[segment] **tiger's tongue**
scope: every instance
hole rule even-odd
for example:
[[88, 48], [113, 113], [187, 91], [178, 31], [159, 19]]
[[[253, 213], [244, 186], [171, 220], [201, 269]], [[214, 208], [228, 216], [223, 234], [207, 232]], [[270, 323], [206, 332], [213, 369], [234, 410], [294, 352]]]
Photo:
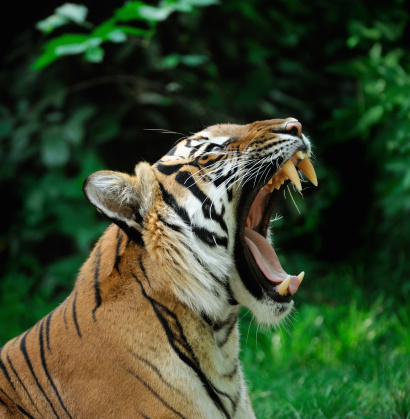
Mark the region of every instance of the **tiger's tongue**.
[[[281, 265], [275, 251], [268, 241], [261, 235], [248, 227], [245, 227], [245, 241], [258, 266], [265, 276], [266, 278], [275, 283], [279, 284], [288, 276], [281, 266]], [[289, 291], [292, 295], [297, 291], [299, 284], [298, 278], [296, 276], [292, 276], [289, 286]]]
[[268, 241], [261, 235], [248, 227], [245, 227], [245, 238], [247, 245], [253, 256], [257, 264], [266, 277], [270, 280], [278, 283], [283, 281], [288, 275], [283, 269], [280, 263], [275, 251]]

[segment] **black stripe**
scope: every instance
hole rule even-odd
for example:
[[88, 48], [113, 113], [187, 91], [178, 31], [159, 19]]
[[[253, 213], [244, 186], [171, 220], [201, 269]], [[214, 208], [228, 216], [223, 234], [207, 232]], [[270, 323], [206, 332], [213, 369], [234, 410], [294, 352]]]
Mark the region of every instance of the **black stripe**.
[[173, 155], [174, 155], [177, 149], [177, 147], [175, 146], [170, 150], [168, 151], [166, 155], [172, 156]]
[[[169, 343], [181, 360], [185, 363], [195, 372], [202, 383], [208, 395], [220, 411], [229, 419], [229, 415], [217, 393], [220, 393], [212, 384], [201, 369], [199, 361], [193, 351], [192, 348], [184, 334], [182, 326], [174, 313], [166, 307], [146, 294], [145, 290], [141, 282], [135, 277], [140, 286], [142, 294], [150, 303], [154, 311], [164, 330]], [[177, 329], [174, 331], [171, 329]]]
[[140, 377], [134, 372], [128, 369], [127, 368], [127, 372], [131, 374], [133, 376], [145, 386], [156, 398], [162, 402], [164, 406], [165, 406], [175, 414], [181, 418], [185, 418], [182, 414], [177, 411], [164, 400], [157, 392]]
[[[16, 403], [5, 393], [3, 389], [0, 388], [0, 392], [4, 394], [4, 396], [10, 400], [17, 408], [20, 412], [28, 418], [32, 419], [36, 419], [29, 414], [29, 413]], [[1, 398], [0, 400], [1, 404], [2, 404], [7, 407], [7, 405]]]
[[50, 352], [51, 352], [50, 341], [50, 324], [51, 318], [54, 312], [53, 310], [52, 312], [47, 315], [46, 319], [46, 337], [47, 347]]
[[196, 236], [205, 243], [212, 247], [217, 245], [222, 247], [227, 247], [228, 241], [226, 237], [220, 237], [215, 234], [210, 232], [206, 229], [202, 227], [191, 225], [191, 221], [186, 210], [180, 206], [178, 204], [174, 196], [170, 193], [160, 184], [160, 187], [164, 200], [179, 216], [193, 231]]
[[12, 381], [11, 380], [10, 376], [5, 365], [1, 359], [1, 354], [3, 350], [3, 346], [1, 349], [0, 347], [0, 368], [5, 376], [7, 380], [15, 392], [16, 390], [16, 389]]
[[225, 286], [227, 279], [226, 277], [219, 278], [208, 269], [205, 265], [202, 260], [200, 260], [198, 256], [194, 254], [193, 255], [194, 257], [197, 262], [205, 269], [209, 276], [211, 276], [214, 281], [223, 286]]
[[241, 386], [241, 382], [239, 382], [239, 385], [240, 387], [233, 403], [233, 409], [232, 416], [236, 416], [235, 415], [240, 398], [242, 390]]
[[68, 325], [66, 317], [67, 305], [68, 307], [67, 303], [65, 303], [65, 307], [63, 313], [63, 318], [66, 330], [68, 330]]
[[177, 164], [173, 165], [167, 164], [157, 163], [156, 168], [163, 174], [167, 176], [169, 176], [177, 172], [184, 166], [185, 166], [185, 163], [181, 164]]
[[31, 419], [35, 419], [34, 417], [30, 415], [27, 411], [20, 406], [18, 405], [16, 405], [20, 412], [28, 418]]
[[42, 322], [40, 327], [39, 340], [40, 347], [40, 351], [42, 366], [47, 377], [56, 395], [61, 406], [68, 416], [68, 417], [72, 419], [72, 417], [69, 413], [65, 406], [48, 370], [45, 357], [44, 344], [44, 332], [43, 325], [44, 327], [44, 322]]
[[228, 325], [229, 325], [237, 318], [237, 314], [235, 313], [231, 313], [226, 319], [220, 322], [215, 323], [213, 326], [213, 330], [216, 332], [220, 331], [222, 329]]
[[205, 202], [208, 198], [206, 194], [199, 188], [191, 172], [185, 171], [179, 171], [175, 177], [175, 181], [185, 188], [189, 189], [192, 194], [201, 202]]
[[76, 291], [74, 296], [72, 308], [72, 313], [73, 319], [76, 329], [77, 333], [80, 338], [82, 338], [82, 336], [77, 319], [76, 310], [76, 305], [77, 291]]
[[41, 385], [38, 380], [37, 376], [36, 376], [27, 351], [26, 344], [26, 339], [28, 332], [26, 332], [21, 341], [20, 345], [20, 349], [23, 354], [24, 357], [27, 364], [32, 375], [35, 380], [37, 386], [51, 407], [55, 415], [55, 417], [59, 418], [59, 417], [56, 412], [53, 405], [47, 396]]
[[140, 269], [143, 275], [147, 281], [148, 285], [152, 288], [150, 281], [147, 275], [146, 276], [146, 271], [142, 261], [142, 256], [140, 253], [139, 258], [139, 263]]
[[191, 226], [191, 221], [186, 210], [178, 205], [178, 204], [174, 196], [165, 189], [161, 183], [159, 184], [160, 186], [161, 192], [163, 196], [164, 201], [177, 213], [184, 222], [186, 225]]
[[225, 211], [224, 206], [222, 213], [218, 214], [215, 207], [212, 203], [209, 198], [198, 186], [193, 178], [192, 173], [185, 171], [181, 171], [176, 175], [175, 180], [181, 185], [189, 189], [192, 194], [202, 203], [202, 210], [204, 217], [216, 221], [225, 232], [228, 233], [228, 229], [225, 220], [223, 219], [223, 215]]
[[224, 377], [230, 378], [230, 379], [234, 377], [238, 371], [238, 368], [239, 364], [238, 360], [236, 360], [235, 365], [233, 369], [227, 373], [223, 374]]
[[96, 252], [96, 264], [94, 274], [94, 281], [93, 288], [94, 286], [95, 305], [94, 309], [92, 311], [92, 316], [95, 323], [96, 321], [95, 312], [100, 306], [102, 302], [100, 291], [99, 282], [99, 275], [101, 256], [101, 244], [100, 244]]
[[[129, 226], [124, 222], [120, 220], [116, 219], [112, 219], [111, 221], [121, 228], [128, 237], [129, 240], [127, 246], [128, 247], [129, 242], [132, 241], [138, 244], [139, 246], [144, 247], [144, 243], [143, 241], [142, 234], [137, 230], [136, 229]], [[137, 217], [141, 219], [141, 217], [138, 213], [134, 213]]]
[[201, 316], [206, 323], [211, 326], [213, 325], [213, 323], [211, 319], [204, 313], [201, 313]]
[[183, 234], [183, 230], [182, 227], [174, 224], [172, 224], [163, 219], [162, 217], [158, 215], [158, 219], [167, 227], [172, 229], [174, 231]]
[[176, 388], [165, 379], [159, 369], [153, 364], [151, 362], [140, 355], [135, 353], [131, 350], [128, 351], [133, 355], [131, 356], [133, 356], [142, 362], [154, 371], [161, 381], [166, 385], [181, 394], [184, 394], [177, 388]]
[[211, 220], [218, 223], [223, 231], [227, 234], [229, 233], [227, 225], [223, 217], [224, 215], [226, 210], [224, 205], [222, 204], [221, 210], [221, 214], [217, 212], [215, 207], [209, 200], [205, 202], [204, 201], [202, 208], [203, 216]]
[[219, 349], [220, 348], [222, 348], [228, 341], [237, 323], [237, 317], [236, 315], [234, 319], [232, 322], [229, 326], [224, 339], [220, 342], [218, 342]]
[[116, 253], [115, 258], [114, 269], [118, 271], [116, 272], [119, 272], [119, 265], [121, 258], [119, 254], [121, 245], [122, 243], [122, 237], [120, 233], [121, 231], [122, 230], [118, 227], [116, 238], [117, 238]]
[[225, 289], [227, 292], [229, 297], [228, 302], [230, 305], [234, 306], [239, 304], [238, 302], [233, 295], [233, 293], [229, 282], [228, 279], [225, 283]]
[[191, 227], [195, 236], [199, 238], [202, 241], [211, 247], [218, 246], [223, 247], [227, 247], [228, 243], [228, 239], [225, 237], [218, 236], [217, 234], [211, 232], [205, 228], [192, 225]]
[[7, 360], [14, 374], [23, 388], [25, 392], [30, 400], [31, 404], [36, 407], [36, 409], [40, 414], [36, 405], [30, 395], [26, 387], [20, 378], [11, 361], [8, 355], [7, 356]]

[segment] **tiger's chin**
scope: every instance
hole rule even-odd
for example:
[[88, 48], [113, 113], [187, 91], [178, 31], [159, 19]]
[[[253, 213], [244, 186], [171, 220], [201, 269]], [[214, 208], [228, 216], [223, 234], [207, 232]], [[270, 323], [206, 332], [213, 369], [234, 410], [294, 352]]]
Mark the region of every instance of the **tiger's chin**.
[[243, 305], [250, 309], [260, 324], [271, 325], [276, 325], [292, 311], [294, 304], [292, 297], [297, 291], [304, 277], [304, 271], [297, 275], [289, 275], [282, 267], [278, 257], [270, 242], [270, 237], [269, 225], [272, 214], [279, 197], [288, 183], [292, 182], [297, 190], [301, 191], [302, 187], [297, 169], [301, 170], [313, 184], [317, 186], [317, 180], [315, 172], [309, 159], [310, 153], [299, 150], [277, 170], [265, 177], [270, 180], [264, 184], [260, 184], [253, 188], [243, 191], [242, 198], [238, 206], [238, 214], [239, 226], [237, 234], [235, 258], [241, 281], [234, 287], [238, 301]]

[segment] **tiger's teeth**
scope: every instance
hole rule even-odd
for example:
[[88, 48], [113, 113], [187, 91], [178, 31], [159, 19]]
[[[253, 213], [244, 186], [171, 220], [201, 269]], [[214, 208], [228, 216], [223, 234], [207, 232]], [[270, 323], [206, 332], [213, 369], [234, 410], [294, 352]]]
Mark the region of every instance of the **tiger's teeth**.
[[282, 173], [290, 179], [294, 184], [299, 191], [303, 190], [302, 189], [302, 188], [299, 176], [295, 167], [293, 163], [289, 160], [281, 167], [282, 171]]
[[318, 186], [318, 183], [316, 174], [314, 168], [312, 164], [308, 158], [306, 158], [300, 162], [297, 166], [306, 176], [315, 186]]
[[301, 151], [299, 151], [295, 154], [296, 158], [297, 158], [301, 160], [303, 160], [304, 159], [306, 155]]
[[291, 280], [291, 276], [289, 274], [286, 279], [278, 285], [276, 287], [276, 291], [282, 296], [286, 294]]
[[299, 282], [299, 286], [300, 285], [304, 277], [305, 273], [303, 270], [297, 277]]

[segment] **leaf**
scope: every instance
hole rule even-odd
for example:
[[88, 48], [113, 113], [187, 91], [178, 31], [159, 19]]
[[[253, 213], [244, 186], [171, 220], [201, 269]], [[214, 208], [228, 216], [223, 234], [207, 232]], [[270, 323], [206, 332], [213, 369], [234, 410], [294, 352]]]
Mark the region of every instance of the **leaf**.
[[91, 48], [87, 48], [87, 49], [84, 56], [86, 60], [86, 61], [93, 62], [97, 63], [102, 61], [104, 56], [104, 50], [100, 47], [89, 47]]
[[74, 4], [70, 3], [67, 3], [55, 9], [56, 14], [62, 17], [72, 21], [78, 24], [84, 23], [88, 13], [88, 8], [83, 5]]
[[0, 139], [1, 139], [7, 136], [12, 132], [13, 124], [13, 123], [11, 119], [5, 119], [0, 121]]
[[118, 25], [117, 24], [116, 29], [121, 30], [124, 34], [138, 36], [152, 36], [154, 32], [150, 29], [143, 29], [125, 25]]
[[68, 145], [62, 138], [62, 134], [58, 128], [51, 128], [50, 130], [46, 131], [42, 140], [41, 149], [41, 158], [45, 166], [52, 167], [56, 167], [64, 165], [68, 160], [70, 155], [70, 151]]
[[159, 69], [172, 69], [178, 66], [182, 57], [178, 54], [175, 53], [173, 54], [168, 55], [162, 59], [158, 65]]
[[196, 7], [204, 7], [212, 5], [216, 5], [220, 4], [220, 1], [218, 0], [181, 0], [177, 3], [184, 4]]
[[87, 49], [87, 44], [85, 43], [75, 43], [71, 44], [61, 45], [55, 48], [55, 52], [56, 56], [70, 55], [82, 53], [86, 51]]
[[115, 43], [119, 43], [124, 42], [127, 38], [125, 33], [120, 29], [116, 29], [110, 32], [106, 35], [109, 40]]
[[139, 7], [139, 13], [141, 18], [148, 21], [155, 22], [162, 21], [166, 20], [169, 16], [174, 10], [174, 8], [170, 6], [159, 8], [151, 6], [145, 5], [143, 5]]
[[207, 57], [203, 55], [196, 55], [192, 54], [194, 55], [186, 55], [181, 57], [181, 63], [192, 67], [198, 66], [208, 61], [208, 57]]
[[132, 1], [127, 3], [121, 8], [116, 11], [115, 15], [117, 19], [122, 21], [137, 20], [142, 20], [150, 22], [156, 22], [165, 20], [176, 9], [172, 4], [168, 5], [166, 4], [161, 7], [156, 7], [148, 5], [140, 1]]
[[52, 15], [47, 18], [41, 21], [37, 22], [36, 27], [39, 30], [46, 34], [50, 33], [55, 29], [68, 23], [69, 21], [66, 17], [58, 15]]
[[179, 54], [174, 53], [167, 56], [162, 59], [158, 66], [161, 69], [171, 69], [176, 68], [179, 64], [183, 64], [187, 66], [193, 67], [201, 65], [208, 61], [208, 57], [204, 55], [194, 55], [196, 54], [182, 56]]
[[55, 45], [54, 53], [58, 56], [67, 55], [77, 54], [85, 52], [88, 48], [96, 48], [102, 43], [102, 39], [98, 37], [90, 37], [86, 35], [69, 34], [55, 39], [55, 43], [53, 44], [50, 43], [49, 47], [51, 48]]
[[376, 105], [365, 112], [359, 120], [358, 123], [359, 130], [366, 130], [372, 126], [378, 123], [382, 117], [384, 112], [384, 107], [381, 105]]
[[141, 93], [138, 97], [138, 101], [142, 104], [147, 105], [168, 106], [172, 105], [172, 100], [161, 94], [153, 92], [143, 92], [145, 93]]
[[84, 137], [85, 129], [85, 125], [90, 118], [96, 113], [96, 106], [86, 105], [84, 106], [79, 106], [68, 121], [65, 123], [63, 128], [64, 138], [67, 142], [77, 145], [81, 143]]
[[141, 20], [139, 9], [144, 3], [140, 1], [129, 1], [122, 7], [116, 10], [114, 15], [117, 20], [124, 21], [137, 20]]

